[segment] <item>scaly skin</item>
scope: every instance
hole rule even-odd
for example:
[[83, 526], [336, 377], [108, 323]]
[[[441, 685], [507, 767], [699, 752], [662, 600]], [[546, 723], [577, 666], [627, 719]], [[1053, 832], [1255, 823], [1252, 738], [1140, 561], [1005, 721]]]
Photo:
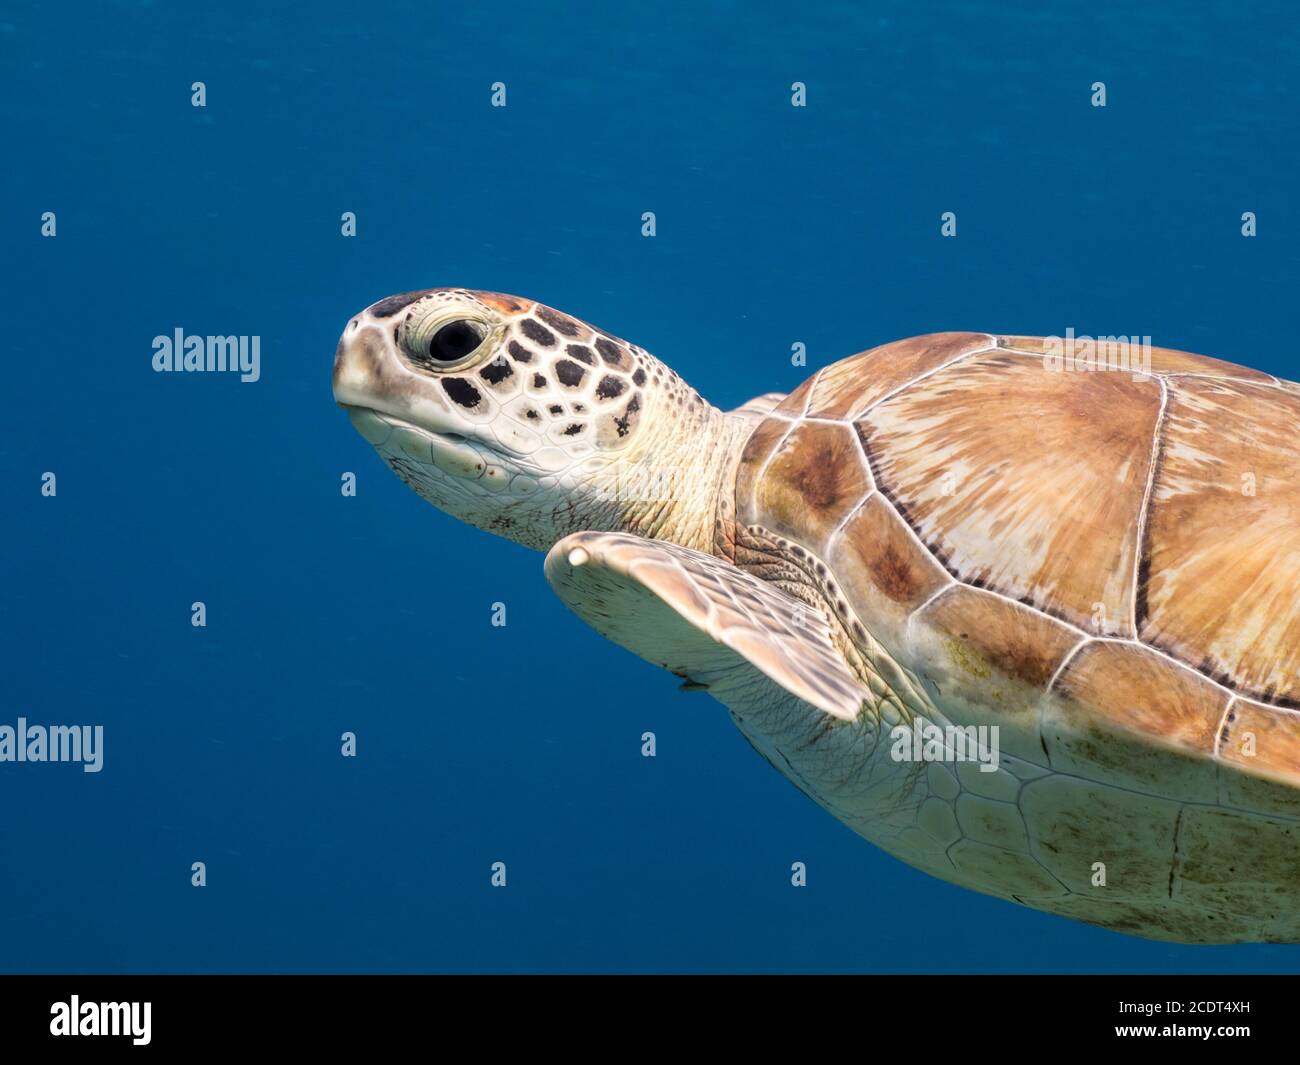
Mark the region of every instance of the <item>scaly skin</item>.
[[[733, 466], [752, 424], [751, 416], [726, 414], [707, 403], [657, 358], [569, 317], [509, 296], [444, 289], [382, 301], [353, 318], [340, 341], [334, 367], [335, 397], [396, 473], [426, 500], [466, 522], [543, 552], [568, 533], [581, 530], [626, 531], [704, 551], [712, 551], [714, 515], [720, 479]], [[488, 335], [470, 362], [449, 371], [413, 356], [411, 344], [451, 322], [471, 321]]]

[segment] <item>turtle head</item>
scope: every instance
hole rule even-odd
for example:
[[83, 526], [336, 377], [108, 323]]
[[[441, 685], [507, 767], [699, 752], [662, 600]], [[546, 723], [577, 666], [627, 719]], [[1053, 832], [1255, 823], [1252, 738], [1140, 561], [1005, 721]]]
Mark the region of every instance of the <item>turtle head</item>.
[[333, 394], [358, 429], [402, 480], [431, 503], [469, 523], [543, 551], [575, 528], [626, 528], [626, 513], [610, 484], [654, 451], [653, 440], [681, 421], [672, 413], [691, 406], [712, 410], [672, 372], [641, 349], [567, 315], [531, 301], [501, 294], [457, 289], [433, 289], [388, 297], [356, 315], [345, 327], [333, 363]]

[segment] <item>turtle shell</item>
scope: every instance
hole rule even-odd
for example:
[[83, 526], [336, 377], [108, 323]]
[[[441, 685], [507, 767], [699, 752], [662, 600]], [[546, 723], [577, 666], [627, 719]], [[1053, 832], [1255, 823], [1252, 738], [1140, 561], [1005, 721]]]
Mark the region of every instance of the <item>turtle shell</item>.
[[[1037, 792], [1040, 859], [1060, 812], [1087, 800], [1102, 824], [1105, 802], [1076, 794], [1093, 781], [1165, 804], [1148, 819], [1165, 825], [1175, 853], [1234, 830], [1215, 818], [1270, 815], [1281, 835], [1266, 845], [1290, 853], [1290, 879], [1300, 880], [1300, 504], [1300, 385], [1223, 361], [1159, 347], [1121, 369], [1062, 369], [1048, 340], [977, 333], [941, 333], [887, 344], [821, 369], [758, 423], [742, 454], [736, 481], [736, 522], [793, 543], [826, 564], [852, 614], [889, 655], [925, 682], [943, 711], [962, 724], [1000, 724], [1004, 749], [1035, 774], [1062, 774], [1073, 792], [1032, 787], [1017, 801], [1033, 835], [1029, 791]], [[1178, 887], [1212, 910], [1217, 873]], [[1174, 873], [1150, 889], [1173, 893]]]

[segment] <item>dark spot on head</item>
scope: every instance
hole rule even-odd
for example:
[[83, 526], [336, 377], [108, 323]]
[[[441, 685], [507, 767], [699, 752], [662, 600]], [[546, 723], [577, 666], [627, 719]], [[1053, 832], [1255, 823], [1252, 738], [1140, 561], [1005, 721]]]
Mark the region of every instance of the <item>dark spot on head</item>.
[[575, 436], [581, 433], [584, 429], [584, 425], [580, 423], [574, 423], [569, 425], [563, 430], [563, 434], [567, 436]]
[[480, 370], [480, 376], [490, 384], [497, 384], [513, 375], [513, 370], [509, 363], [497, 357]]
[[566, 359], [560, 359], [555, 364], [555, 370], [557, 377], [561, 384], [570, 387], [575, 387], [581, 384], [585, 376], [586, 371], [579, 365]]
[[591, 349], [583, 345], [577, 344], [570, 344], [566, 346], [566, 353], [573, 358], [592, 367], [595, 363], [595, 357]]
[[530, 408], [525, 413], [525, 417], [531, 420], [538, 420], [540, 417], [539, 413], [534, 409]]
[[617, 432], [620, 438], [629, 434], [633, 416], [640, 410], [640, 397], [636, 393], [629, 401], [624, 410], [624, 415], [614, 419]]
[[473, 384], [459, 377], [443, 377], [441, 381], [443, 388], [451, 399], [459, 405], [468, 408], [476, 406], [481, 401], [481, 395]]
[[570, 337], [578, 335], [580, 330], [577, 324], [569, 317], [548, 307], [539, 306], [536, 311], [537, 316], [562, 335]]
[[506, 347], [508, 352], [518, 363], [527, 364], [532, 361], [532, 354], [525, 347], [514, 340], [511, 340]]
[[370, 313], [378, 318], [389, 317], [429, 294], [432, 290], [420, 290], [391, 296], [380, 301], [370, 308]]
[[603, 337], [596, 340], [595, 347], [607, 364], [617, 367], [622, 365], [627, 355], [622, 349]]
[[585, 413], [587, 409], [583, 403], [573, 403], [571, 406], [571, 410], [575, 413]]
[[600, 380], [596, 393], [597, 397], [601, 399], [610, 399], [620, 395], [626, 390], [626, 382], [620, 378], [612, 375], [606, 375]]
[[556, 341], [554, 334], [532, 318], [525, 318], [520, 321], [520, 329], [528, 338], [545, 347], [553, 346]]
[[542, 389], [546, 388], [548, 384], [547, 378], [541, 374], [534, 374], [533, 379], [533, 385], [535, 388]]
[[553, 404], [548, 407], [549, 412], [554, 415], [558, 415], [563, 413], [563, 407], [557, 404]]
[[644, 369], [638, 367], [632, 378], [634, 384], [640, 386], [644, 384], [646, 379], [646, 375]]

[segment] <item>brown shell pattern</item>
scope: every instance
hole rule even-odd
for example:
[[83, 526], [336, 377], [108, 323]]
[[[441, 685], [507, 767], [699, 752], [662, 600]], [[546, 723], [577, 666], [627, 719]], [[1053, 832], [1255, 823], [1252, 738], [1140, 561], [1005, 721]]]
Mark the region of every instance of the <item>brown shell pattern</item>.
[[[1049, 369], [1042, 338], [947, 332], [890, 343], [826, 367], [783, 401], [753, 432], [737, 476], [737, 519], [801, 544], [829, 564], [862, 622], [883, 645], [907, 659], [909, 626], [921, 621], [961, 663], [976, 720], [985, 705], [989, 723], [1022, 721], [1060, 770], [1104, 763], [1105, 778], [1196, 800], [1300, 814], [1300, 801], [1265, 783], [1300, 784], [1300, 386], [1228, 362], [1156, 347], [1139, 371]], [[1039, 718], [1044, 693], [1051, 691], [1055, 710]]]

